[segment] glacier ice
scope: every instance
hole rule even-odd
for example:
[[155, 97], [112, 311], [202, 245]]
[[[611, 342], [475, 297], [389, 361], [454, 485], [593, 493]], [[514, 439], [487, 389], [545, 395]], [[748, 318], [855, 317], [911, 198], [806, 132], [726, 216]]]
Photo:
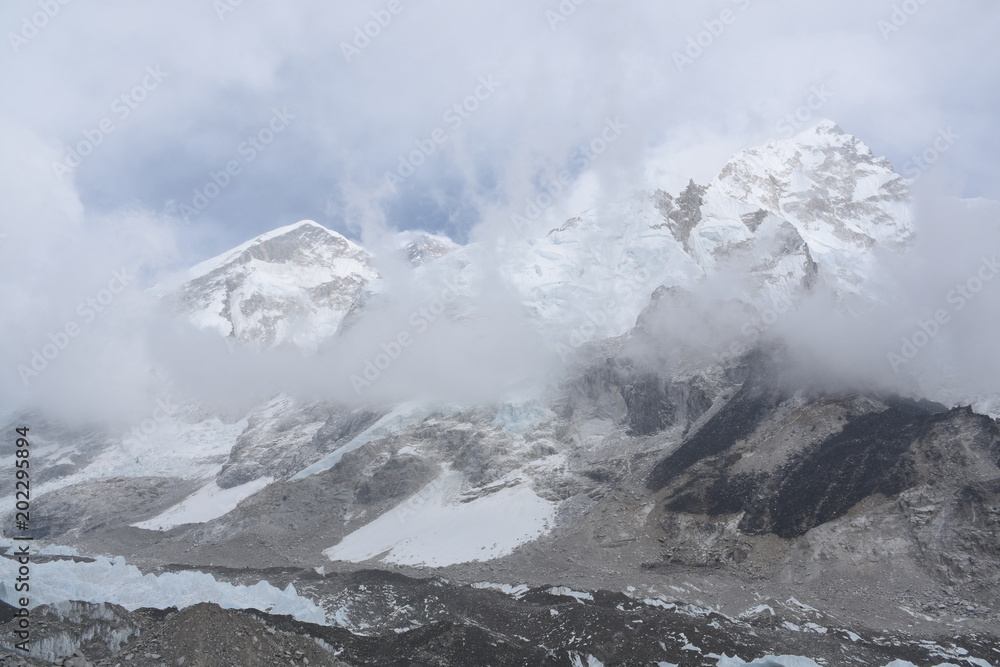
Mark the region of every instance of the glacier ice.
[[[303, 622], [326, 624], [326, 614], [319, 606], [299, 595], [291, 583], [283, 591], [262, 580], [253, 586], [241, 586], [218, 581], [210, 574], [189, 571], [159, 574], [143, 574], [136, 566], [127, 564], [123, 556], [112, 558], [98, 557], [92, 562], [61, 560], [31, 564], [30, 607], [67, 601], [111, 602], [132, 610], [143, 607], [166, 608], [173, 607], [182, 608], [203, 602], [214, 603], [224, 608], [239, 609], [254, 608], [280, 615], [289, 615]], [[11, 584], [18, 575], [18, 562], [7, 558], [0, 558], [0, 599], [12, 605], [24, 593], [17, 593]]]

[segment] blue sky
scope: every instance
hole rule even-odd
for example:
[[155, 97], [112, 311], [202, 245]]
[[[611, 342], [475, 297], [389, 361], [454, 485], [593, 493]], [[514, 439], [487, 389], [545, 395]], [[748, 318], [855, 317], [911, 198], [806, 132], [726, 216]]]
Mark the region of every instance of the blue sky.
[[[955, 194], [1000, 199], [997, 132], [1000, 8], [993, 2], [731, 0], [705, 2], [489, 1], [473, 3], [413, 1], [256, 3], [236, 0], [162, 2], [10, 0], [0, 10], [3, 133], [17, 137], [5, 151], [7, 227], [34, 226], [41, 240], [65, 226], [98, 226], [110, 216], [135, 222], [138, 255], [169, 246], [173, 263], [190, 264], [272, 228], [309, 217], [358, 239], [373, 229], [427, 228], [467, 241], [477, 224], [508, 220], [546, 177], [569, 165], [614, 117], [628, 127], [586, 170], [600, 197], [614, 198], [642, 186], [677, 190], [691, 178], [704, 183], [739, 149], [785, 136], [789, 129], [829, 116], [893, 161], [899, 171], [949, 127], [956, 138], [933, 167]], [[385, 176], [421, 146], [433, 149], [413, 173], [388, 187]], [[95, 143], [79, 164], [56, 179], [52, 163], [65, 163], [80, 144]], [[73, 212], [51, 216], [53, 198], [70, 202]], [[27, 191], [37, 191], [41, 211], [32, 210]]]

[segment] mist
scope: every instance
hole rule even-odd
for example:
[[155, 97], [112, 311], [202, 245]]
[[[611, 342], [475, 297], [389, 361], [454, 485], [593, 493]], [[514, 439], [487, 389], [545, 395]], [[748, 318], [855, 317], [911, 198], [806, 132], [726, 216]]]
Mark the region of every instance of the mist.
[[[709, 354], [765, 336], [779, 337], [815, 365], [896, 388], [947, 380], [967, 393], [988, 392], [995, 377], [996, 283], [987, 281], [962, 309], [948, 299], [953, 288], [972, 279], [996, 244], [993, 209], [972, 210], [948, 203], [947, 196], [1000, 199], [995, 114], [1000, 53], [992, 47], [1000, 16], [994, 3], [928, 4], [890, 30], [893, 2], [796, 2], [618, 3], [407, 3], [385, 23], [385, 3], [267, 5], [181, 1], [151, 8], [117, 0], [90, 7], [69, 2], [37, 26], [38, 3], [18, 0], [0, 8], [8, 39], [0, 63], [8, 93], [0, 104], [0, 207], [2, 409], [32, 406], [72, 420], [134, 421], [172, 391], [235, 411], [279, 393], [360, 405], [428, 397], [443, 401], [480, 402], [544, 386], [563, 371], [563, 360], [529, 324], [489, 248], [560, 224], [585, 209], [604, 206], [647, 188], [678, 192], [691, 179], [706, 184], [732, 154], [831, 117], [932, 192], [920, 198], [915, 248], [902, 259], [886, 258], [877, 304], [845, 320], [830, 314], [843, 295], [817, 293], [767, 327], [750, 326], [741, 306], [718, 313], [701, 306], [663, 326], [700, 342]], [[186, 268], [263, 232], [308, 217], [371, 248], [393, 296], [317, 353], [240, 348], [187, 326], [147, 291]], [[418, 312], [439, 300], [447, 285], [434, 278], [414, 282], [388, 250], [398, 230], [424, 229], [483, 246], [476, 274], [433, 323]], [[913, 161], [945, 126], [960, 137], [931, 169]], [[950, 318], [911, 358], [903, 355], [903, 343], [942, 308]], [[728, 303], [729, 274], [697, 289]], [[393, 358], [377, 375], [368, 368], [381, 353]], [[381, 16], [383, 23], [366, 42], [357, 35]], [[933, 181], [942, 172], [962, 176], [950, 183]], [[689, 47], [706, 30], [708, 46]]]
[[933, 399], [948, 405], [973, 405], [981, 411], [995, 413], [1000, 360], [994, 333], [1000, 323], [1000, 253], [1000, 206], [995, 202], [963, 200], [949, 193], [944, 178], [930, 178], [914, 185], [915, 234], [904, 252], [876, 251], [870, 281], [859, 295], [835, 290], [821, 276], [813, 286], [801, 286], [792, 297], [771, 298], [765, 291], [748, 297], [743, 288], [755, 280], [749, 266], [737, 260], [689, 288], [670, 293], [663, 303], [640, 319], [640, 328], [625, 349], [625, 356], [667, 375], [690, 372], [758, 348], [777, 350], [790, 362], [791, 385], [832, 393], [863, 391]]

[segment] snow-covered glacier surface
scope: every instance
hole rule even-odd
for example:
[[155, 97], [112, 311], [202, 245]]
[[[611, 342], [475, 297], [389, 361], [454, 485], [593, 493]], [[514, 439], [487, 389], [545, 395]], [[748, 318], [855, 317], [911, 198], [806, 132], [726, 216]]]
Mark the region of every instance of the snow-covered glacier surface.
[[[92, 562], [65, 560], [32, 563], [30, 607], [73, 600], [94, 603], [111, 602], [132, 610], [143, 607], [166, 608], [173, 607], [182, 608], [205, 602], [217, 604], [224, 608], [241, 609], [254, 608], [280, 615], [289, 615], [301, 621], [322, 624], [327, 622], [326, 613], [311, 601], [299, 595], [290, 583], [283, 591], [263, 581], [251, 586], [240, 586], [218, 581], [210, 574], [188, 571], [175, 573], [145, 574], [119, 556], [113, 559], [98, 557]], [[15, 606], [19, 596], [12, 584], [18, 575], [18, 563], [13, 559], [0, 558], [0, 599]]]

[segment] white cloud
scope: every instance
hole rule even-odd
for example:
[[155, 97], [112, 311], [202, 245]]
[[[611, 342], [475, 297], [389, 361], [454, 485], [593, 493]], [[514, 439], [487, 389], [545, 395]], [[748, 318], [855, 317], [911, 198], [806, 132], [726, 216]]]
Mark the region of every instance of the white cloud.
[[[893, 12], [889, 0], [670, 3], [584, 3], [553, 31], [546, 13], [559, 3], [496, 0], [460, 5], [433, 0], [410, 3], [349, 63], [341, 49], [384, 3], [243, 3], [221, 20], [210, 3], [184, 0], [152, 6], [113, 0], [100, 3], [69, 2], [15, 52], [8, 37], [0, 56], [5, 92], [0, 103], [2, 198], [4, 373], [16, 379], [16, 368], [124, 265], [137, 268], [136, 291], [168, 263], [192, 264], [270, 228], [308, 217], [368, 239], [395, 228], [429, 226], [477, 239], [512, 233], [509, 218], [536, 194], [541, 177], [565, 168], [611, 117], [629, 127], [600, 157], [573, 173], [577, 185], [549, 213], [557, 217], [641, 187], [680, 188], [692, 177], [703, 183], [737, 150], [775, 137], [777, 121], [800, 105], [812, 86], [825, 83], [834, 94], [821, 111], [901, 165], [947, 124], [962, 136], [940, 168], [963, 176], [949, 190], [1000, 199], [994, 113], [1000, 52], [993, 47], [1000, 11], [992, 2], [928, 3], [886, 41], [876, 23]], [[263, 127], [275, 107], [288, 106], [297, 118], [203, 213], [187, 225], [162, 215], [168, 200], [182, 201], [229, 161], [244, 138]], [[449, 134], [437, 153], [396, 191], [384, 188], [384, 174], [397, 166], [400, 155], [441, 125], [450, 106], [468, 96], [482, 76], [494, 76], [503, 85]], [[126, 388], [143, 374], [141, 346], [122, 343], [110, 357], [97, 350], [71, 364], [69, 352], [45, 376], [81, 388], [101, 382]], [[142, 80], [148, 67], [159, 67], [169, 75], [124, 117], [71, 175], [59, 182], [50, 167]], [[678, 73], [673, 56], [726, 8], [736, 16], [691, 65]], [[39, 9], [36, 0], [17, 0], [0, 7], [0, 27], [17, 34]], [[132, 313], [110, 309], [104, 327], [120, 316], [128, 326]], [[121, 377], [101, 373], [110, 364], [126, 369]], [[101, 393], [90, 391], [85, 406], [102, 403]]]

